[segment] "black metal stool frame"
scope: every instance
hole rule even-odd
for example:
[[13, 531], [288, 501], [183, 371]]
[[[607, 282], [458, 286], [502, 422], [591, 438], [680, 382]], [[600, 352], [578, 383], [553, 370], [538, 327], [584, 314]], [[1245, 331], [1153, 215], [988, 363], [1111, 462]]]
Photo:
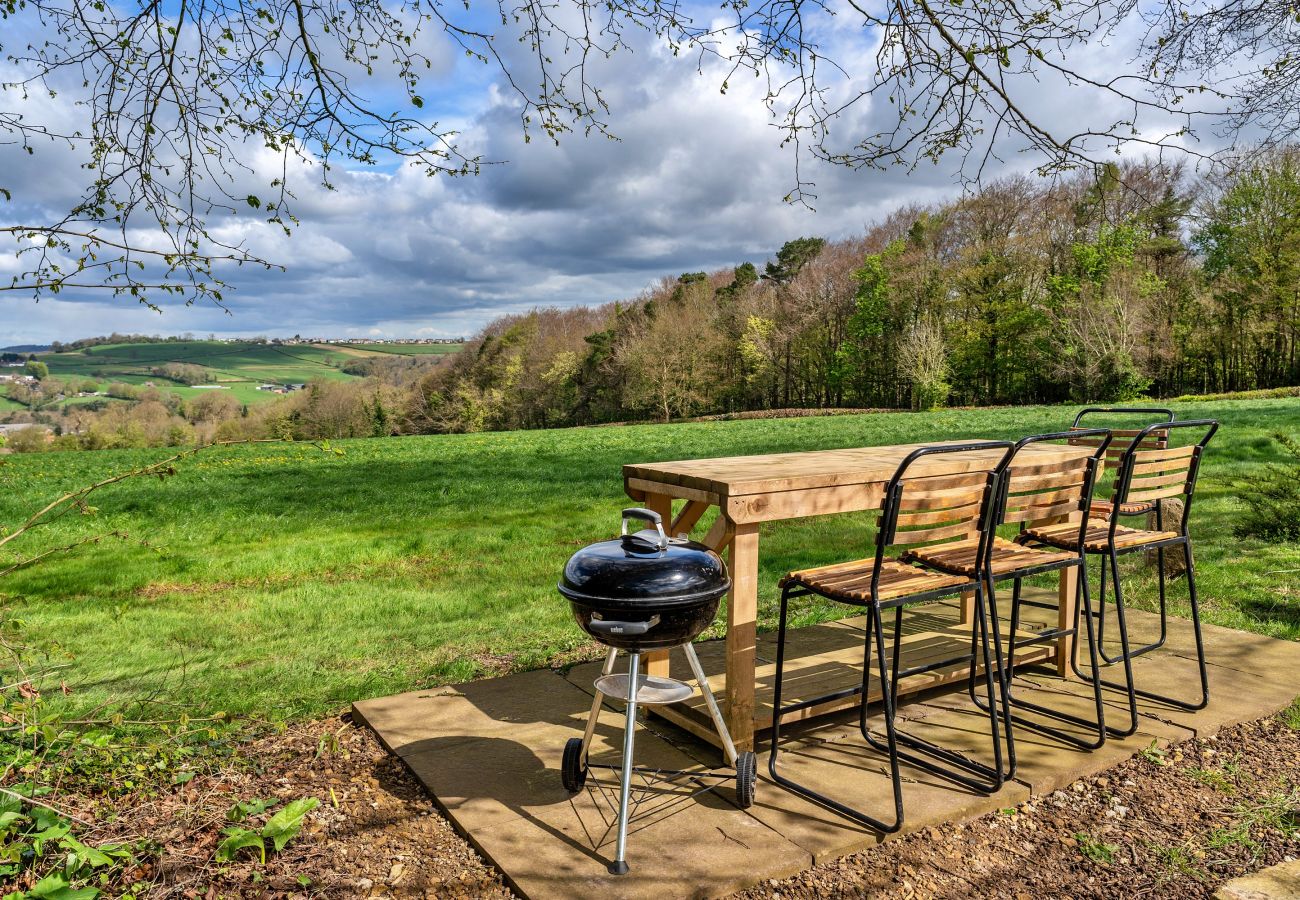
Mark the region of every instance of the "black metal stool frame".
[[[1131, 721], [1124, 729], [1107, 726], [1108, 734], [1119, 737], [1126, 737], [1136, 732], [1138, 725], [1136, 699], [1140, 697], [1187, 711], [1203, 710], [1209, 701], [1208, 673], [1205, 659], [1193, 558], [1188, 524], [1201, 460], [1206, 446], [1219, 427], [1217, 421], [1207, 419], [1157, 423], [1146, 427], [1125, 452], [1117, 476], [1114, 503], [1116, 507], [1127, 500], [1143, 438], [1150, 432], [1183, 428], [1205, 428], [1205, 433], [1192, 448], [1183, 489], [1184, 505], [1178, 536], [1160, 541], [1116, 547], [1115, 535], [1119, 517], [1112, 515], [1109, 521], [1109, 533], [1105, 548], [1099, 551], [1086, 551], [1103, 557], [1103, 563], [1110, 566], [1116, 590], [1116, 618], [1120, 633], [1121, 651], [1118, 658], [1125, 668], [1125, 684], [1102, 680], [1099, 669], [1094, 669], [1090, 675], [1083, 673], [1075, 659], [1071, 662], [1077, 678], [1128, 694]], [[1200, 692], [1199, 700], [1187, 701], [1136, 688], [1131, 667], [1133, 655], [1129, 644], [1117, 557], [1136, 552], [1178, 546], [1183, 548], [1188, 583], [1191, 618], [1196, 647]], [[1160, 617], [1165, 618], [1163, 604]], [[1163, 582], [1165, 572], [1159, 574]]]
[[[1157, 414], [1164, 417], [1161, 422], [1167, 423], [1176, 420], [1173, 411], [1165, 408], [1123, 407], [1089, 407], [1080, 411], [1074, 419], [1073, 427], [1078, 429], [1085, 416], [1097, 414], [1143, 415], [1147, 417]], [[1097, 610], [1094, 614], [1098, 621], [1097, 634], [1100, 658], [1108, 664], [1119, 662], [1119, 656], [1110, 657], [1104, 646], [1106, 621], [1105, 614], [1105, 602], [1107, 579], [1107, 567], [1103, 561], [1099, 567], [1098, 598]], [[1166, 586], [1163, 576], [1159, 583], [1161, 618], [1161, 630], [1156, 640], [1140, 648], [1132, 649], [1130, 659], [1139, 656], [1163, 646], [1168, 636], [1165, 626]], [[1163, 518], [1161, 505], [1157, 502], [1145, 508], [1124, 512], [1119, 504], [1112, 503], [1111, 515], [1134, 517], [1155, 513], [1157, 530], [1163, 530]], [[1156, 547], [1157, 563], [1163, 573], [1164, 566], [1164, 547]], [[1141, 442], [1135, 437], [1131, 447]]]
[[[1014, 697], [1012, 690], [1017, 650], [1079, 634], [1080, 613], [1084, 618], [1092, 667], [1098, 668], [1099, 638], [1095, 632], [1088, 585], [1086, 556], [1083, 549], [1095, 479], [1111, 439], [1110, 429], [1099, 428], [1028, 436], [1018, 441], [999, 469], [997, 491], [993, 514], [994, 529], [1004, 523], [1012, 480], [1010, 472], [1022, 448], [1033, 444], [1082, 437], [1097, 437], [1100, 444], [1086, 460], [1078, 507], [1081, 516], [1076, 558], [1023, 567], [995, 573], [992, 562], [993, 542], [988, 543], [989, 556], [985, 563], [991, 625], [995, 634], [1000, 634], [996, 582], [1013, 581], [1008, 653], [1001, 670], [1004, 680], [1002, 689], [1006, 707], [1030, 711], [1095, 732], [1095, 740], [1085, 740], [1044, 723], [1007, 713], [1008, 779], [1016, 773], [1016, 760], [1012, 724], [1040, 733], [1082, 750], [1095, 750], [1104, 745], [1107, 735], [1104, 717], [1104, 703], [1100, 684], [1094, 685], [1095, 721]], [[1046, 629], [1025, 640], [1017, 640], [1021, 607], [1025, 605], [1054, 610], [1058, 607], [1051, 604], [1021, 599], [1022, 583], [1025, 578], [1075, 567], [1078, 584], [1078, 604], [1072, 627]], [[985, 709], [972, 678], [968, 686], [971, 699], [980, 709]]]
[[[930, 671], [965, 660], [975, 669], [977, 647], [982, 647], [986, 691], [990, 709], [1001, 695], [1000, 651], [991, 652], [982, 576], [961, 584], [879, 600], [879, 580], [887, 549], [895, 539], [907, 471], [917, 459], [932, 455], [983, 449], [1012, 450], [1010, 441], [985, 441], [920, 448], [907, 455], [887, 484], [877, 536], [869, 600], [855, 603], [800, 585], [787, 584], [782, 590], [778, 631], [769, 774], [775, 783], [884, 834], [900, 830], [904, 817], [899, 760], [982, 793], [992, 794], [1005, 782], [999, 714], [989, 712], [994, 762], [992, 767], [922, 739], [900, 732], [895, 725], [898, 679]], [[859, 730], [868, 746], [887, 755], [894, 800], [894, 821], [884, 821], [783, 776], [778, 770], [781, 718], [797, 711], [860, 694]], [[861, 684], [785, 706], [781, 705], [789, 599], [812, 594], [867, 610]], [[971, 653], [906, 669], [900, 669], [901, 616], [904, 605], [964, 594], [975, 594], [975, 619]], [[880, 681], [886, 739], [883, 745], [869, 732], [867, 698], [873, 651]], [[991, 514], [998, 476], [989, 470], [979, 513], [981, 558], [987, 557], [982, 544], [991, 540]], [[893, 660], [887, 660], [884, 643], [883, 610], [895, 609]]]

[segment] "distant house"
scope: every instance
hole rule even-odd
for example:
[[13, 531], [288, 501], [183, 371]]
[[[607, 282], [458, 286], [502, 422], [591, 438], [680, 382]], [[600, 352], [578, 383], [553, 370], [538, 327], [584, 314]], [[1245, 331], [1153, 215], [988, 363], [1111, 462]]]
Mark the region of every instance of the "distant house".
[[284, 385], [286, 390], [291, 391], [301, 390], [305, 389], [306, 385], [305, 383], [292, 383]]

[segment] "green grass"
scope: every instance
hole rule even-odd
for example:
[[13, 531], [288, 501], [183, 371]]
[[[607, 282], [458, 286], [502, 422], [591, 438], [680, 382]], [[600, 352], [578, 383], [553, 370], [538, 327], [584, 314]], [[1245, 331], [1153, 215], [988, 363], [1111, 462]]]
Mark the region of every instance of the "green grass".
[[[553, 587], [565, 560], [578, 546], [614, 534], [625, 498], [619, 469], [622, 463], [982, 436], [1009, 437], [1058, 428], [1070, 420], [1072, 408], [1014, 408], [342, 441], [343, 457], [298, 444], [219, 448], [185, 464], [174, 480], [124, 483], [96, 497], [97, 519], [75, 516], [41, 534], [27, 549], [56, 545], [93, 528], [124, 530], [129, 540], [106, 541], [0, 581], [0, 599], [25, 625], [27, 638], [44, 648], [74, 692], [56, 701], [83, 708], [116, 697], [156, 692], [180, 704], [289, 717], [326, 713], [352, 700], [564, 660], [593, 651]], [[1201, 593], [1208, 621], [1294, 640], [1300, 636], [1300, 546], [1233, 539], [1232, 479], [1279, 456], [1267, 436], [1300, 423], [1300, 399], [1179, 405], [1179, 417], [1216, 416], [1225, 423], [1208, 455], [1193, 512]], [[871, 514], [783, 522], [764, 529], [759, 583], [761, 628], [774, 627], [779, 575], [793, 568], [853, 558], [870, 552]], [[53, 453], [3, 457], [0, 467], [0, 522], [11, 523], [62, 491], [169, 453], [156, 450]], [[1130, 557], [1134, 602], [1151, 603], [1152, 578]], [[802, 600], [796, 619], [806, 622], [842, 613], [842, 609]], [[1186, 589], [1180, 579], [1170, 591], [1174, 613], [1182, 612]]]
[[305, 383], [315, 378], [350, 379], [339, 367], [355, 358], [378, 355], [370, 352], [322, 345], [280, 346], [248, 342], [178, 341], [165, 343], [102, 345], [75, 352], [41, 354], [41, 358], [55, 377], [77, 376], [97, 379], [105, 385], [112, 381], [136, 384], [151, 381], [160, 389], [188, 397], [195, 396], [195, 390], [151, 375], [150, 368], [169, 362], [197, 365], [209, 369], [216, 382], [227, 384], [242, 403], [266, 402], [275, 398], [277, 394], [255, 390], [258, 383]]
[[425, 355], [444, 355], [459, 351], [463, 345], [458, 344], [350, 344], [349, 348], [378, 353], [418, 356]]

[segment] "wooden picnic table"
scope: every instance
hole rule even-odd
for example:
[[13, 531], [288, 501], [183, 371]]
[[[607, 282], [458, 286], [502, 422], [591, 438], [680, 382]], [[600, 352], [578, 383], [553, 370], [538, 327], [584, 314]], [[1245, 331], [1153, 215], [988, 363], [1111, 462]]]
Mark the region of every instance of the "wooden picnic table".
[[[919, 447], [967, 441], [956, 439], [942, 442], [634, 464], [623, 466], [626, 494], [662, 515], [669, 535], [689, 535], [711, 507], [720, 511], [702, 542], [721, 554], [727, 552], [732, 586], [728, 599], [725, 656], [725, 717], [737, 749], [754, 749], [754, 733], [771, 725], [768, 716], [755, 716], [756, 625], [758, 594], [759, 530], [763, 523], [813, 516], [880, 509], [885, 486], [907, 454]], [[914, 476], [946, 475], [993, 468], [1004, 450], [981, 450], [924, 457], [914, 464]], [[1024, 447], [1022, 459], [1046, 463], [1089, 455], [1091, 447], [1042, 444]], [[1058, 588], [1058, 627], [1069, 628], [1073, 625], [1076, 584], [1073, 569], [1062, 570]], [[1030, 661], [1052, 659], [1061, 676], [1068, 676], [1075, 640], [1068, 636], [1037, 652]], [[713, 731], [691, 710], [669, 706], [655, 710], [703, 737], [713, 738]], [[648, 673], [667, 674], [666, 652], [648, 658]], [[968, 668], [943, 673], [944, 682], [967, 677]], [[972, 598], [962, 603], [962, 623], [970, 622]], [[940, 683], [932, 679], [910, 689], [914, 690]]]

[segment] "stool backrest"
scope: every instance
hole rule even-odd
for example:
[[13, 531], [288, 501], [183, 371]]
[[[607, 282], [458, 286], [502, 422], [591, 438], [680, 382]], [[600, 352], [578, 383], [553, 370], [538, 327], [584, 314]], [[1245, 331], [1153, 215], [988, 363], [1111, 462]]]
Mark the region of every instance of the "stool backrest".
[[[1132, 443], [1121, 458], [1115, 484], [1114, 504], [1155, 502], [1180, 495], [1185, 499], [1180, 530], [1186, 531], [1187, 519], [1204, 449], [1219, 427], [1215, 420], [1188, 420], [1148, 425]], [[1187, 446], [1168, 446], [1169, 433], [1183, 428], [1204, 431], [1199, 440]], [[1144, 440], [1155, 431], [1165, 431], [1166, 443], [1161, 447], [1150, 447]], [[1117, 517], [1112, 517], [1110, 529], [1115, 530]]]
[[1111, 417], [1140, 418], [1146, 423], [1138, 428], [1118, 429], [1109, 429], [1110, 438], [1106, 451], [1106, 461], [1112, 464], [1118, 462], [1131, 443], [1141, 436], [1143, 443], [1155, 449], [1161, 449], [1167, 446], [1167, 434], [1160, 432], [1145, 433], [1147, 424], [1174, 421], [1174, 414], [1170, 409], [1149, 407], [1089, 407], [1080, 411], [1076, 416], [1070, 430], [1078, 433], [1070, 442], [1084, 446], [1097, 447], [1100, 439], [1084, 435], [1094, 430], [1083, 424], [1085, 418]]
[[[1003, 466], [1014, 445], [1008, 441], [981, 441], [921, 448], [909, 454], [887, 484], [876, 540], [876, 564], [872, 581], [878, 581], [887, 548], [979, 539], [977, 558], [984, 559], [990, 535], [991, 514], [996, 496], [996, 470]], [[966, 471], [926, 475], [915, 471], [916, 463], [923, 458], [988, 450], [1003, 451], [999, 456], [973, 468], [966, 463]], [[953, 459], [953, 468], [962, 468], [962, 461]]]
[[[1079, 514], [1081, 531], [1085, 526], [1097, 475], [1108, 452], [1111, 439], [1108, 429], [1073, 429], [1069, 431], [1028, 436], [1017, 442], [998, 474], [998, 494], [993, 516], [995, 524], [1017, 524], [1023, 529], [1039, 525], [1055, 524]], [[1081, 445], [1085, 439], [1094, 452], [1051, 461], [1037, 461], [1030, 454], [1021, 453], [1026, 447], [1052, 442], [1065, 442], [1071, 445]]]

